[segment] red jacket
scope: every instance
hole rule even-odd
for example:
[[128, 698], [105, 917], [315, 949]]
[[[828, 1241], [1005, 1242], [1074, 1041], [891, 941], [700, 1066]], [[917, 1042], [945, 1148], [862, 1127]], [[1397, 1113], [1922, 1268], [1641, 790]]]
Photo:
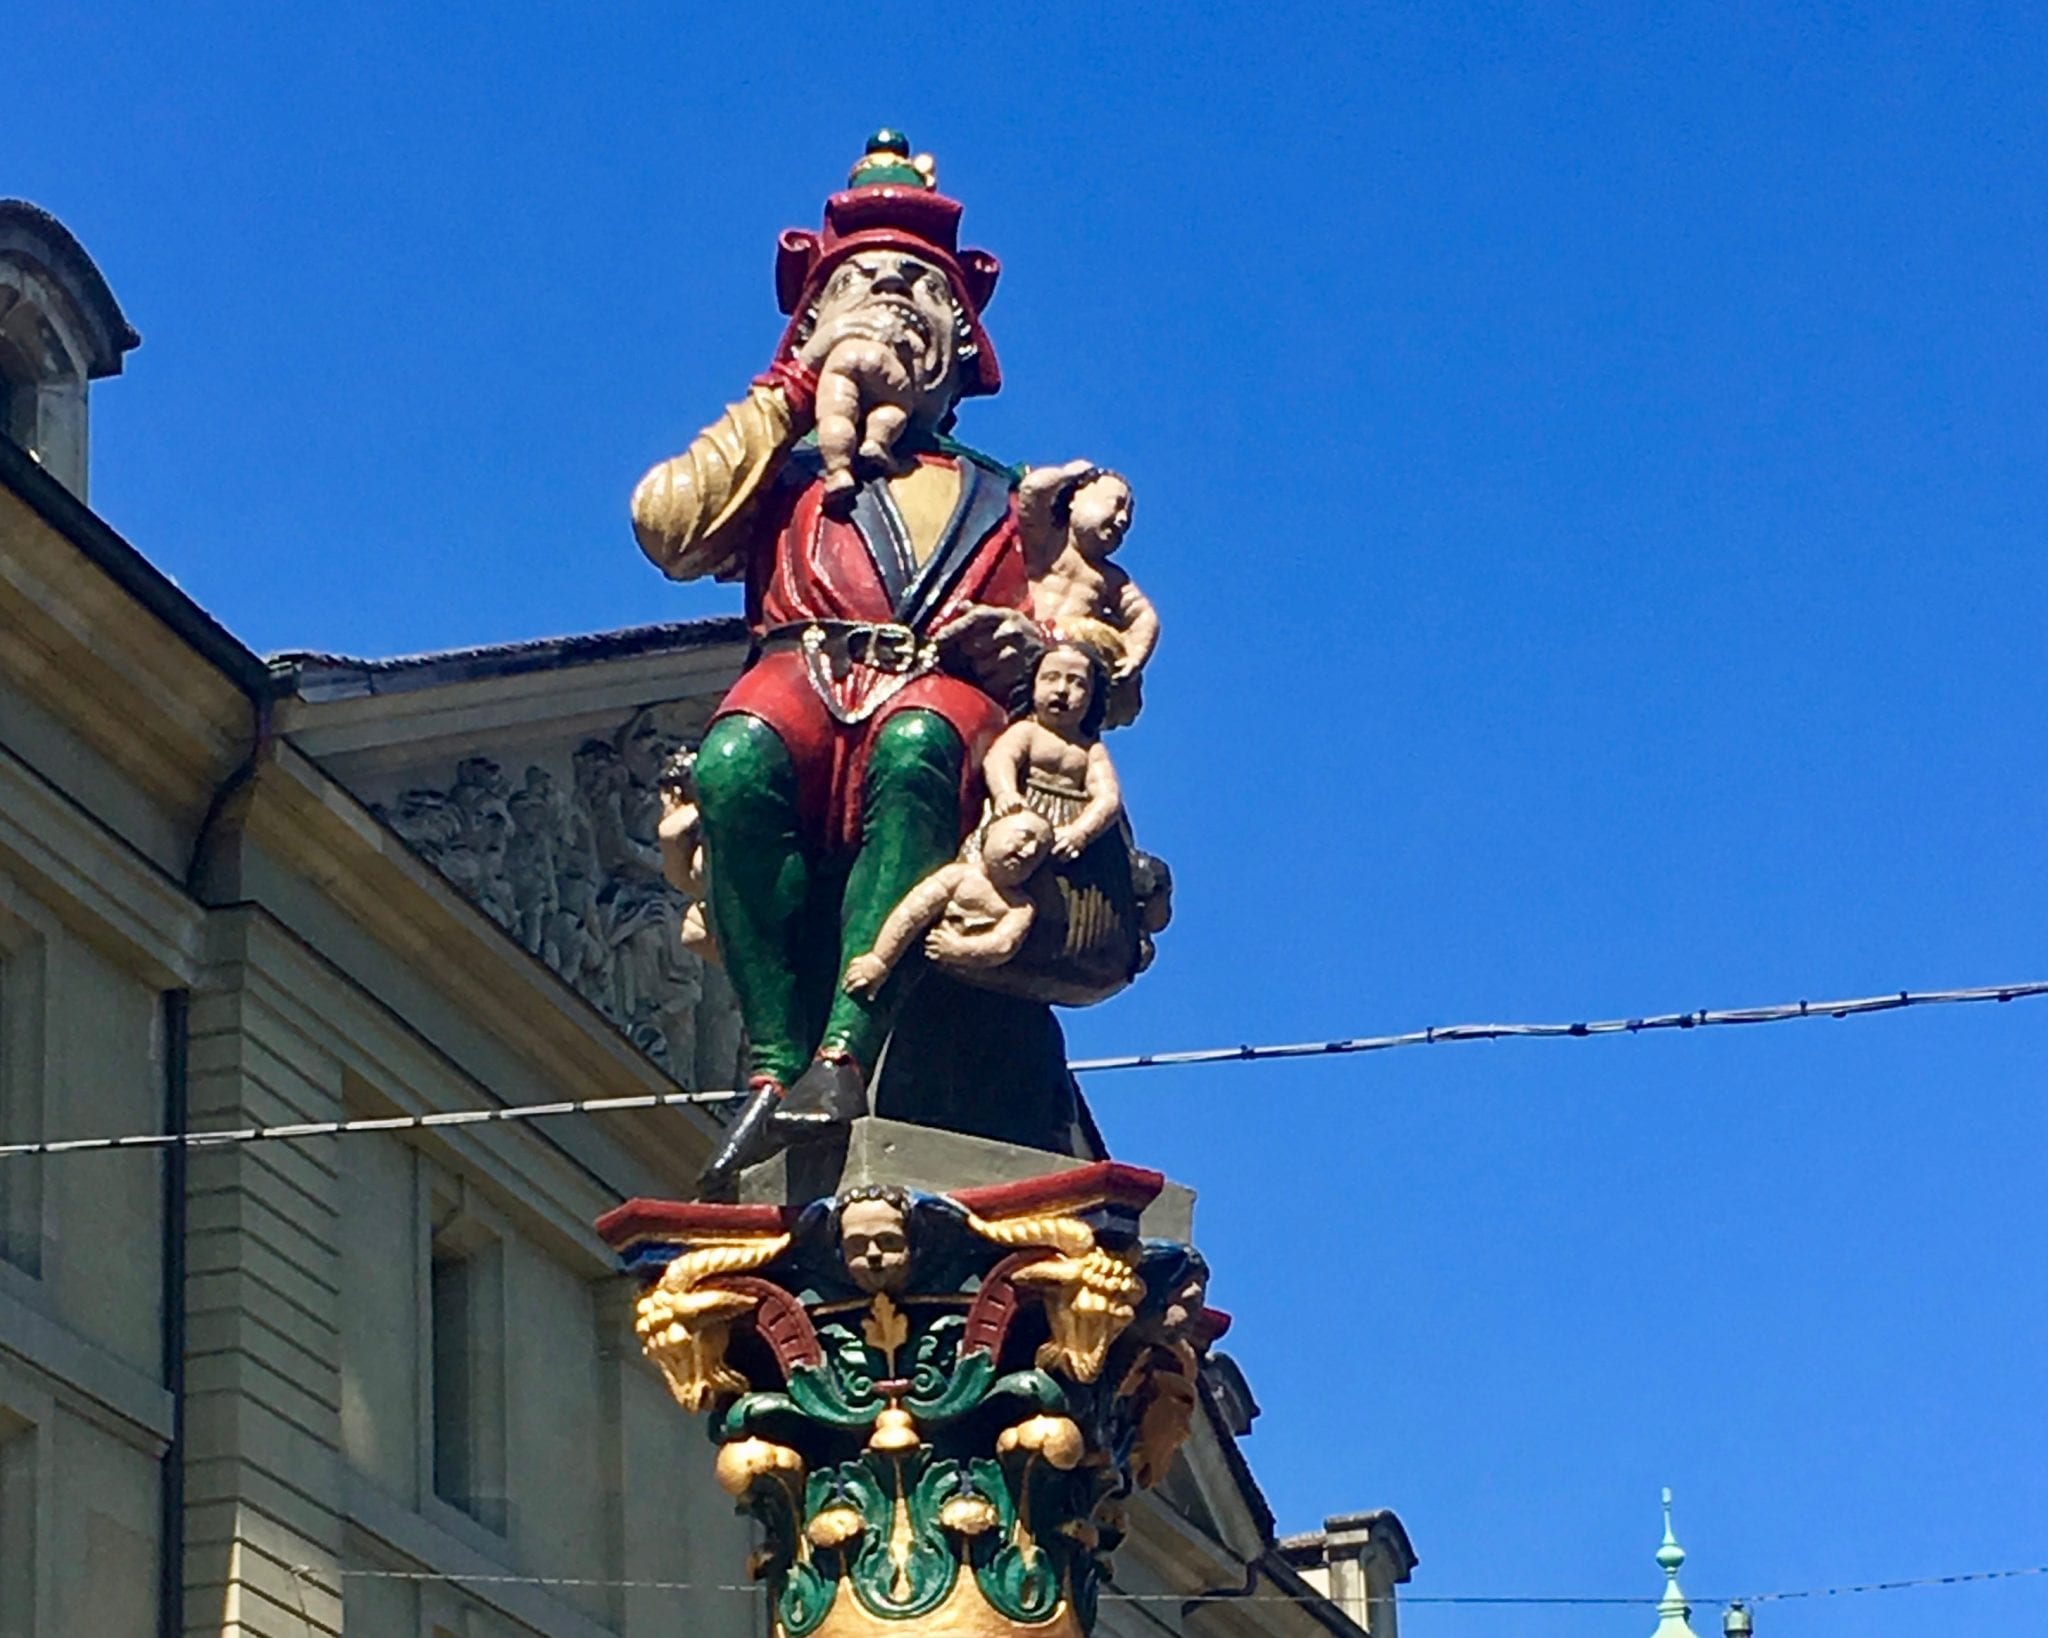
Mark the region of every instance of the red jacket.
[[[918, 564], [886, 481], [865, 482], [843, 516], [826, 511], [815, 449], [798, 448], [762, 504], [747, 567], [747, 617], [757, 640], [778, 629], [820, 619], [902, 625], [926, 639], [977, 604], [1030, 612], [1030, 591], [1008, 475], [960, 454], [927, 453], [918, 458], [956, 468], [961, 474], [960, 495], [944, 532], [923, 564]], [[967, 679], [938, 670], [911, 677], [855, 662], [838, 677], [786, 646], [759, 656], [728, 693], [717, 714], [755, 715], [777, 731], [796, 763], [806, 828], [835, 852], [856, 843], [867, 745], [879, 725], [906, 708], [935, 712], [955, 729], [967, 750], [962, 793], [962, 834], [980, 807], [980, 761], [1009, 718], [1005, 706]]]

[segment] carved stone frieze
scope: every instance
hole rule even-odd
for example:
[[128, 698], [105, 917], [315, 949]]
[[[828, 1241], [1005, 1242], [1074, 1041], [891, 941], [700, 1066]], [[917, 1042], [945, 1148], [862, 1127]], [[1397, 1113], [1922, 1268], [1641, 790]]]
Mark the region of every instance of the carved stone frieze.
[[374, 811], [424, 859], [616, 1024], [644, 1052], [689, 1087], [729, 1087], [738, 1083], [742, 1031], [736, 1000], [723, 972], [683, 946], [679, 928], [690, 901], [664, 880], [656, 838], [662, 810], [657, 778], [665, 761], [684, 745], [682, 706], [653, 705], [635, 712], [611, 736], [585, 738], [569, 759], [567, 779], [531, 763], [515, 783], [494, 757], [475, 753], [458, 761], [445, 788], [411, 786]]

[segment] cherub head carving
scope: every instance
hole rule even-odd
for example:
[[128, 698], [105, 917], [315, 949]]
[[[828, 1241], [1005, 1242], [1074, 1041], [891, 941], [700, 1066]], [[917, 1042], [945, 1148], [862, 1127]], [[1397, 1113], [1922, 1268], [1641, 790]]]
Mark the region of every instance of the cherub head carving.
[[909, 1198], [904, 1190], [891, 1186], [867, 1186], [850, 1191], [840, 1202], [838, 1213], [841, 1253], [850, 1278], [857, 1287], [870, 1294], [899, 1290], [908, 1278], [911, 1259], [908, 1210]]

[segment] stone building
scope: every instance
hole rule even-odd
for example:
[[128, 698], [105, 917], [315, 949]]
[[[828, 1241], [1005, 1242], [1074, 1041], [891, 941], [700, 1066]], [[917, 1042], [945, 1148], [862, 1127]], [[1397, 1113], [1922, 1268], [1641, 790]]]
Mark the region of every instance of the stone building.
[[140, 343], [95, 265], [67, 229], [48, 213], [22, 200], [0, 200], [0, 433], [27, 452], [82, 500], [86, 495], [88, 391], [91, 382], [121, 372], [125, 354]]
[[[136, 338], [78, 244], [40, 210], [0, 208], [0, 1144], [474, 1109], [729, 1084], [740, 1046], [731, 993], [676, 941], [679, 908], [652, 863], [653, 769], [695, 735], [745, 655], [738, 622], [714, 621], [395, 661], [250, 654], [86, 506], [86, 383], [116, 371]], [[352, 1638], [723, 1638], [766, 1630], [759, 1596], [734, 1586], [751, 1530], [712, 1482], [705, 1444], [634, 1348], [626, 1288], [591, 1224], [624, 1196], [684, 1196], [719, 1128], [702, 1108], [194, 1148], [0, 1158], [0, 1635], [11, 1638], [352, 1634]], [[1101, 1629], [1113, 1634], [1391, 1633], [1392, 1603], [1326, 1598], [1281, 1545], [1239, 1447], [1254, 1406], [1233, 1366], [1212, 1369], [1195, 1436], [1165, 1483], [1141, 1500]]]
[[1397, 1586], [1408, 1581], [1417, 1561], [1404, 1526], [1390, 1509], [1329, 1517], [1320, 1531], [1281, 1538], [1279, 1552], [1315, 1590], [1329, 1597], [1352, 1621], [1376, 1638], [1398, 1638]]

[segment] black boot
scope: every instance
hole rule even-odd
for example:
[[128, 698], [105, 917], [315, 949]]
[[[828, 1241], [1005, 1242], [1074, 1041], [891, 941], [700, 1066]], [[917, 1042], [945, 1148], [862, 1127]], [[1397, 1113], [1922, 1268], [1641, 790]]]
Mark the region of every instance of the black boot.
[[782, 1096], [780, 1088], [769, 1084], [758, 1086], [726, 1136], [725, 1141], [701, 1174], [697, 1186], [700, 1201], [729, 1204], [736, 1200], [740, 1173], [746, 1168], [772, 1156], [788, 1141], [774, 1130], [773, 1118]]
[[848, 1056], [820, 1056], [798, 1078], [771, 1117], [781, 1143], [823, 1135], [842, 1128], [868, 1111], [865, 1072]]

